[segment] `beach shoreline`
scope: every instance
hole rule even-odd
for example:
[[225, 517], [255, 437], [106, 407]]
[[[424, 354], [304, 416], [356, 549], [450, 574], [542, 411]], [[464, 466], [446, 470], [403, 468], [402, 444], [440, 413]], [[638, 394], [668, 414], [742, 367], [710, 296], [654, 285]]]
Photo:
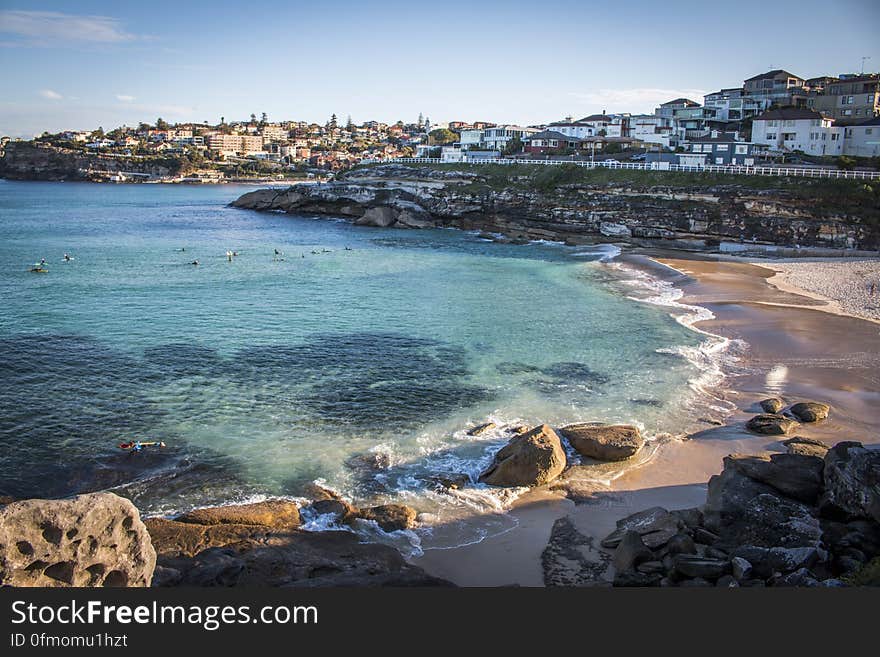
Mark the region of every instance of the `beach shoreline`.
[[616, 520], [653, 505], [675, 510], [699, 506], [705, 501], [708, 478], [721, 470], [723, 457], [730, 453], [771, 453], [785, 450], [777, 438], [745, 432], [744, 423], [758, 410], [757, 401], [774, 394], [790, 402], [811, 399], [830, 403], [833, 410], [829, 420], [799, 430], [797, 434], [831, 443], [853, 439], [868, 444], [880, 442], [880, 417], [873, 409], [880, 407], [880, 381], [874, 373], [880, 363], [880, 329], [875, 321], [855, 315], [818, 293], [773, 281], [775, 261], [755, 263], [750, 259], [632, 249], [619, 256], [619, 263], [671, 284], [683, 293], [678, 302], [707, 309], [711, 315], [697, 321], [694, 329], [747, 345], [734, 372], [729, 375], [716, 392], [735, 407], [723, 424], [692, 433], [685, 439], [667, 442], [650, 461], [603, 486], [562, 477], [547, 490], [533, 490], [519, 498], [508, 513], [517, 523], [515, 528], [472, 545], [444, 550], [429, 550], [411, 561], [431, 574], [464, 586], [602, 584], [600, 575], [595, 582], [582, 581], [584, 572], [602, 573], [610, 557], [597, 546], [615, 527]]

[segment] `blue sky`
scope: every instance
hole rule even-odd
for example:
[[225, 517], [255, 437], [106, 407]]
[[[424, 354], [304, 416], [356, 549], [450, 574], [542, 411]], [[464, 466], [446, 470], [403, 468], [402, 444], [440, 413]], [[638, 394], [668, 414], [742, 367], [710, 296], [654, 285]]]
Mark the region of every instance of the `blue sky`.
[[740, 0], [733, 4], [675, 0], [492, 2], [448, 0], [438, 3], [383, 1], [265, 2], [141, 2], [0, 0], [0, 134], [28, 136], [39, 132], [136, 124], [140, 121], [232, 120], [266, 112], [270, 119], [296, 119], [325, 122], [331, 113], [356, 120], [415, 120], [420, 111], [435, 121], [478, 120], [531, 124], [601, 111], [650, 112], [658, 102], [682, 95], [698, 98], [702, 93], [740, 84], [744, 78], [776, 67], [804, 77], [858, 71], [866, 56], [865, 70], [880, 70], [880, 4], [875, 0], [778, 0], [774, 2]]

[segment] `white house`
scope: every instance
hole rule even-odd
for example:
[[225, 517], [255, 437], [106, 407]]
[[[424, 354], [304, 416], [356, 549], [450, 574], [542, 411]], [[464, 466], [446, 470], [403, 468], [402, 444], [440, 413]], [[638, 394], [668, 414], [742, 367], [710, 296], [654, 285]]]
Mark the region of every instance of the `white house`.
[[485, 149], [503, 151], [506, 147], [508, 142], [515, 138], [523, 139], [527, 135], [538, 133], [540, 129], [509, 125], [503, 125], [485, 129], [483, 136], [482, 145]]
[[460, 132], [459, 142], [463, 150], [467, 150], [473, 148], [475, 149], [479, 147], [483, 139], [483, 135], [484, 131], [480, 129], [465, 129]]
[[809, 155], [820, 156], [838, 156], [843, 154], [844, 129], [833, 125], [833, 120], [825, 117], [817, 112], [807, 109], [788, 107], [765, 112], [754, 118], [752, 126], [752, 143], [765, 146], [772, 152], [790, 152], [799, 151]]
[[880, 115], [856, 125], [845, 127], [843, 154], [848, 156], [861, 157], [880, 157]]
[[666, 148], [671, 148], [670, 141], [674, 133], [671, 121], [667, 118], [655, 115], [634, 115], [629, 118], [629, 136], [634, 139], [647, 143], [654, 144], [658, 144]]
[[597, 114], [574, 120], [569, 117], [562, 121], [554, 122], [548, 125], [547, 129], [560, 133], [567, 136], [582, 139], [595, 136], [622, 137], [626, 136], [626, 122], [624, 117], [615, 115], [608, 115], [604, 113]]

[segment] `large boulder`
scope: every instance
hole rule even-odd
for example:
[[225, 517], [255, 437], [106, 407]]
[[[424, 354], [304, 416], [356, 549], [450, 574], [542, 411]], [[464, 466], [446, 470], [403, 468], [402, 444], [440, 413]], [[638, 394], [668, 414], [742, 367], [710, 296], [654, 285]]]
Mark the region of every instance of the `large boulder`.
[[396, 223], [399, 212], [393, 208], [385, 206], [368, 208], [365, 213], [353, 223], [357, 225], [377, 227], [389, 227]]
[[387, 504], [365, 509], [361, 509], [358, 515], [361, 519], [376, 522], [382, 530], [388, 532], [408, 529], [414, 527], [417, 515], [416, 510], [408, 506], [399, 504]]
[[830, 408], [827, 404], [816, 402], [803, 402], [792, 405], [789, 412], [802, 422], [811, 423], [819, 421], [827, 418], [829, 413]]
[[765, 413], [776, 414], [780, 412], [785, 407], [785, 402], [781, 399], [777, 397], [773, 397], [762, 400], [758, 403]]
[[230, 204], [234, 207], [258, 210], [268, 210], [273, 209], [275, 200], [278, 194], [277, 190], [269, 189], [261, 189], [246, 193], [235, 200]]
[[300, 514], [297, 505], [293, 502], [285, 500], [268, 500], [262, 502], [240, 505], [233, 505], [198, 509], [179, 516], [175, 519], [180, 522], [208, 525], [228, 524], [249, 525], [257, 525], [282, 529], [300, 526]]
[[807, 548], [811, 550], [818, 550], [821, 544], [822, 530], [818, 519], [814, 517], [809, 507], [799, 502], [782, 497], [775, 494], [760, 494], [745, 503], [734, 515], [728, 516], [727, 521], [719, 532], [721, 545], [728, 546], [750, 545], [769, 548]]
[[600, 544], [605, 548], [616, 548], [626, 533], [632, 531], [639, 534], [644, 544], [649, 548], [654, 549], [664, 545], [684, 527], [683, 521], [676, 515], [661, 507], [655, 507], [633, 514], [617, 521], [617, 529], [607, 536]]
[[814, 456], [824, 460], [825, 456], [829, 449], [829, 445], [820, 440], [798, 436], [782, 441], [782, 445], [786, 446], [788, 454], [798, 454], [808, 456]]
[[797, 421], [780, 414], [764, 413], [755, 416], [748, 421], [746, 425], [747, 429], [755, 433], [766, 435], [785, 435], [798, 426]]
[[632, 570], [641, 563], [653, 560], [654, 556], [653, 552], [645, 545], [640, 534], [635, 531], [630, 530], [625, 532], [614, 553], [612, 562], [615, 568], [616, 572], [620, 573]]
[[854, 517], [866, 517], [880, 523], [880, 450], [866, 448], [859, 442], [840, 442], [826, 453], [824, 470], [825, 490], [821, 502], [823, 509], [833, 509], [842, 514]]
[[108, 586], [144, 587], [151, 584], [156, 561], [156, 553], [138, 511], [130, 501], [110, 493], [92, 493], [65, 500], [28, 500], [12, 503], [0, 509], [0, 585], [50, 587], [73, 586], [79, 587]]
[[582, 455], [602, 461], [620, 461], [631, 457], [641, 449], [645, 441], [637, 427], [629, 425], [606, 425], [595, 423], [581, 423], [569, 425], [560, 429], [560, 433], [568, 440], [572, 447]]
[[810, 504], [815, 504], [823, 488], [823, 477], [824, 461], [818, 457], [793, 454], [775, 454], [768, 456], [744, 455], [734, 454], [725, 458], [725, 466], [730, 466], [753, 480], [767, 484], [789, 497]]
[[709, 558], [686, 554], [678, 554], [673, 559], [674, 568], [677, 574], [685, 577], [711, 579], [716, 579], [730, 571], [730, 565], [728, 561], [724, 559]]
[[553, 429], [545, 424], [537, 427], [523, 434], [516, 436], [505, 446], [497, 452], [491, 466], [480, 475], [479, 481], [496, 486], [538, 486], [550, 482], [561, 474], [566, 464], [566, 458], [559, 437]]
[[777, 490], [766, 484], [754, 480], [740, 472], [725, 459], [724, 468], [720, 474], [714, 475], [709, 479], [707, 498], [703, 510], [705, 527], [716, 534], [729, 522], [739, 517], [742, 509], [749, 501], [761, 494], [777, 494]]

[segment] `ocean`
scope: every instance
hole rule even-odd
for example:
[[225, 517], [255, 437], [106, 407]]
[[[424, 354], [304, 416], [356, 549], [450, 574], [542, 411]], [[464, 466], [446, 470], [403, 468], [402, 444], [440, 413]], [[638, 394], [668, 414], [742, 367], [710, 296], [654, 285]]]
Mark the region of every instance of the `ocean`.
[[[652, 441], [641, 460], [664, 441], [681, 436], [714, 403], [710, 388], [720, 380], [717, 355], [724, 343], [688, 326], [703, 311], [677, 304], [672, 288], [613, 263], [614, 247], [568, 247], [553, 243], [499, 244], [456, 230], [401, 230], [358, 227], [331, 218], [264, 213], [231, 208], [226, 204], [251, 188], [234, 186], [111, 185], [0, 181], [0, 467], [4, 473], [0, 493], [17, 497], [55, 497], [108, 489], [131, 498], [144, 514], [169, 515], [205, 505], [284, 496], [298, 498], [315, 481], [364, 504], [401, 501], [419, 509], [422, 529], [385, 539], [418, 548], [453, 545], [505, 529], [503, 509], [517, 493], [474, 485], [448, 493], [437, 490], [436, 477], [467, 473], [474, 483], [513, 425], [594, 421], [636, 423]], [[594, 465], [597, 480], [611, 480], [633, 464]], [[166, 443], [133, 455], [117, 444], [135, 439]], [[463, 537], [459, 522], [478, 513], [486, 518], [483, 524]], [[469, 427], [491, 421], [499, 427], [475, 438], [466, 434]], [[47, 274], [28, 271], [45, 257]], [[310, 527], [322, 527], [323, 518], [307, 518]]]

